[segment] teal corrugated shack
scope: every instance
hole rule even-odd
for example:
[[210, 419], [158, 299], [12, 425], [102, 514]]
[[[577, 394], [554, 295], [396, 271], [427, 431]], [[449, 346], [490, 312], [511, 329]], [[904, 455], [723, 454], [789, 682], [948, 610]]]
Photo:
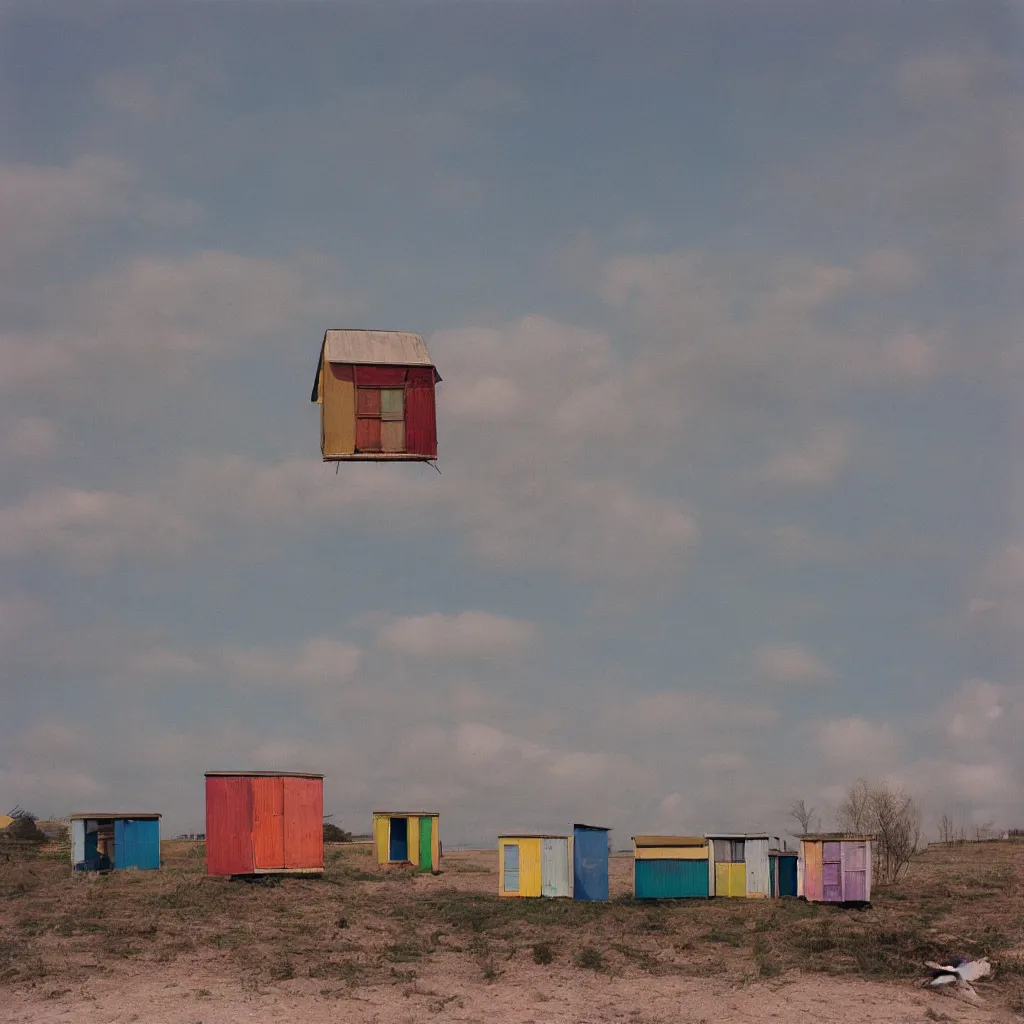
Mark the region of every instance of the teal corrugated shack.
[[109, 814], [77, 814], [71, 816], [72, 864], [74, 871], [101, 871], [131, 869], [140, 870], [156, 870], [160, 868], [160, 815], [155, 813]]
[[796, 897], [798, 893], [798, 851], [771, 849], [769, 853], [769, 895], [776, 898], [789, 896]]
[[643, 835], [633, 837], [634, 849], [634, 895], [636, 899], [662, 899], [705, 898], [709, 896], [708, 843], [703, 837]]

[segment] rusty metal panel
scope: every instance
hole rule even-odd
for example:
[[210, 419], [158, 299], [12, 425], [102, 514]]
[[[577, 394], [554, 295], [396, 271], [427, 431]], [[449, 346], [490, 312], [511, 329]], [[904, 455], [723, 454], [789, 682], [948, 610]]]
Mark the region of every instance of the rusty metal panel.
[[355, 392], [351, 366], [326, 364], [322, 380], [321, 430], [322, 451], [324, 455], [352, 454], [355, 449]]
[[283, 778], [284, 864], [285, 869], [323, 869], [324, 860], [323, 843], [323, 783], [321, 779], [294, 778]]
[[208, 776], [206, 780], [206, 832], [207, 872], [211, 875], [251, 874], [254, 867], [252, 839], [252, 798], [250, 777]]
[[382, 388], [380, 394], [381, 408], [381, 419], [386, 420], [404, 420], [405, 395], [404, 388]]
[[356, 416], [366, 416], [379, 418], [381, 414], [381, 390], [377, 388], [360, 387], [356, 387]]
[[381, 449], [386, 452], [400, 452], [405, 451], [405, 424], [400, 421], [391, 421], [383, 420], [380, 425]]
[[376, 452], [381, 450], [381, 419], [360, 418], [356, 422], [356, 451], [361, 452]]
[[253, 810], [253, 839], [254, 861], [256, 869], [272, 869], [285, 867], [283, 813], [284, 778], [252, 778]]

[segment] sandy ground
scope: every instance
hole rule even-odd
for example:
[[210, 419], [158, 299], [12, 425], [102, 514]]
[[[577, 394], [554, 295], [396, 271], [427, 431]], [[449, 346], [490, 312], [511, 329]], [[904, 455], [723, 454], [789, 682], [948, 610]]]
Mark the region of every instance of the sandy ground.
[[38, 1024], [87, 1020], [96, 1024], [237, 1024], [257, 1022], [408, 1024], [438, 1020], [498, 1024], [576, 1024], [623, 1021], [632, 1024], [699, 1024], [785, 1022], [789, 1024], [877, 1022], [881, 1024], [934, 1021], [1018, 1021], [1023, 1019], [1001, 1011], [971, 1006], [902, 985], [794, 975], [771, 984], [752, 984], [742, 987], [694, 979], [664, 978], [627, 979], [602, 976], [553, 976], [549, 968], [527, 963], [512, 965], [498, 981], [487, 985], [461, 977], [454, 965], [435, 964], [410, 986], [328, 990], [305, 979], [278, 983], [263, 991], [244, 991], [236, 980], [204, 971], [178, 970], [87, 983], [68, 991], [49, 987], [43, 992], [28, 990], [7, 993], [0, 1018], [13, 1024]]
[[[976, 862], [943, 855], [924, 857], [905, 888], [867, 915], [844, 915], [749, 901], [712, 901], [654, 908], [630, 903], [587, 905], [547, 901], [498, 901], [495, 852], [451, 854], [441, 876], [380, 875], [364, 851], [352, 849], [329, 856], [334, 881], [293, 880], [271, 889], [204, 878], [202, 861], [174, 850], [168, 871], [72, 880], [62, 863], [10, 871], [0, 886], [0, 954], [8, 955], [7, 983], [0, 983], [0, 1021], [21, 1024], [87, 1021], [91, 1024], [231, 1024], [247, 1022], [410, 1024], [435, 1020], [519, 1024], [627, 1022], [631, 1024], [900, 1022], [1023, 1022], [1009, 1010], [1006, 984], [990, 987], [986, 1007], [975, 1007], [920, 988], [915, 980], [879, 981], [858, 977], [841, 959], [826, 973], [794, 967], [805, 962], [780, 947], [756, 953], [759, 942], [803, 928], [817, 936], [842, 935], [840, 954], [859, 928], [875, 928], [883, 941], [923, 907], [946, 899], [948, 917], [915, 921], [915, 927], [947, 944], [966, 921], [1024, 937], [1024, 915], [1018, 914], [1024, 849], [982, 852], [989, 880], [980, 884]], [[612, 900], [630, 889], [631, 858], [614, 856], [611, 863]], [[602, 970], [582, 969], [576, 961], [578, 951], [592, 943], [604, 952]], [[556, 942], [553, 963], [535, 963], [532, 943], [551, 936]], [[790, 957], [776, 977], [758, 977], [758, 957]], [[1008, 949], [1000, 962], [1013, 978], [1024, 973], [1020, 949]], [[526, 904], [540, 917], [501, 916]], [[473, 912], [486, 914], [485, 925], [472, 921]]]

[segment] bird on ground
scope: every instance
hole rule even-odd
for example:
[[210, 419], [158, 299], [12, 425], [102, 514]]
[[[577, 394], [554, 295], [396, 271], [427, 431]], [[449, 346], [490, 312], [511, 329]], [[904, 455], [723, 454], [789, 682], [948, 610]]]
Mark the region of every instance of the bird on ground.
[[973, 987], [971, 983], [990, 974], [992, 969], [987, 957], [976, 960], [968, 960], [962, 957], [954, 957], [944, 964], [928, 961], [924, 964], [932, 971], [932, 977], [923, 983], [923, 987], [933, 988], [951, 994], [955, 994], [972, 1002], [978, 1003], [983, 1001]]

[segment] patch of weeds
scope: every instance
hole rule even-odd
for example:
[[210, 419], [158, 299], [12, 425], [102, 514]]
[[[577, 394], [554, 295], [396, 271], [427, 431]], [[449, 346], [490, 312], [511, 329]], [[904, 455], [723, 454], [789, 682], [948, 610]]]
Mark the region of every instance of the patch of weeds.
[[[431, 1001], [428, 1005], [429, 1012], [440, 1013], [450, 1004], [460, 999], [456, 994], [451, 996], [441, 997]], [[460, 1008], [462, 1004], [460, 1000], [457, 1004]]]
[[955, 1020], [948, 1015], [937, 1011], [930, 1007], [925, 1010], [924, 1016], [926, 1020], [938, 1022], [951, 1022]]
[[554, 958], [554, 951], [551, 943], [546, 941], [542, 941], [533, 945], [531, 952], [533, 961], [537, 964], [542, 965], [546, 965], [552, 963]]
[[61, 989], [53, 989], [46, 993], [45, 998], [49, 1000], [54, 1000], [58, 999], [72, 991], [70, 988], [63, 988]]
[[600, 951], [592, 947], [588, 946], [581, 949], [574, 958], [574, 962], [578, 968], [599, 971], [604, 967], [604, 958]]
[[708, 942], [715, 942], [725, 944], [735, 948], [741, 948], [743, 945], [743, 938], [742, 934], [738, 932], [721, 930], [716, 925], [708, 932], [702, 935], [701, 939]]
[[662, 973], [663, 966], [654, 954], [647, 950], [637, 949], [621, 943], [612, 943], [611, 948], [641, 969], [651, 974]]
[[342, 916], [337, 919], [336, 924], [337, 929], [347, 929], [349, 925], [346, 917]]
[[274, 964], [270, 969], [268, 973], [273, 980], [280, 981], [289, 980], [295, 977], [295, 971], [294, 964], [288, 958], [283, 958]]
[[394, 982], [398, 982], [413, 981], [417, 976], [417, 972], [414, 970], [409, 970], [403, 971], [392, 967], [390, 973], [391, 976]]
[[424, 954], [423, 948], [417, 944], [409, 943], [396, 943], [385, 946], [385, 955], [387, 959], [393, 962], [411, 962], [420, 959]]
[[360, 964], [349, 960], [336, 961], [322, 960], [310, 965], [308, 972], [310, 978], [319, 979], [338, 978], [353, 984], [362, 974], [364, 969]]
[[198, 998], [208, 998], [212, 996], [211, 990], [204, 988], [200, 988], [195, 991], [195, 996]]

